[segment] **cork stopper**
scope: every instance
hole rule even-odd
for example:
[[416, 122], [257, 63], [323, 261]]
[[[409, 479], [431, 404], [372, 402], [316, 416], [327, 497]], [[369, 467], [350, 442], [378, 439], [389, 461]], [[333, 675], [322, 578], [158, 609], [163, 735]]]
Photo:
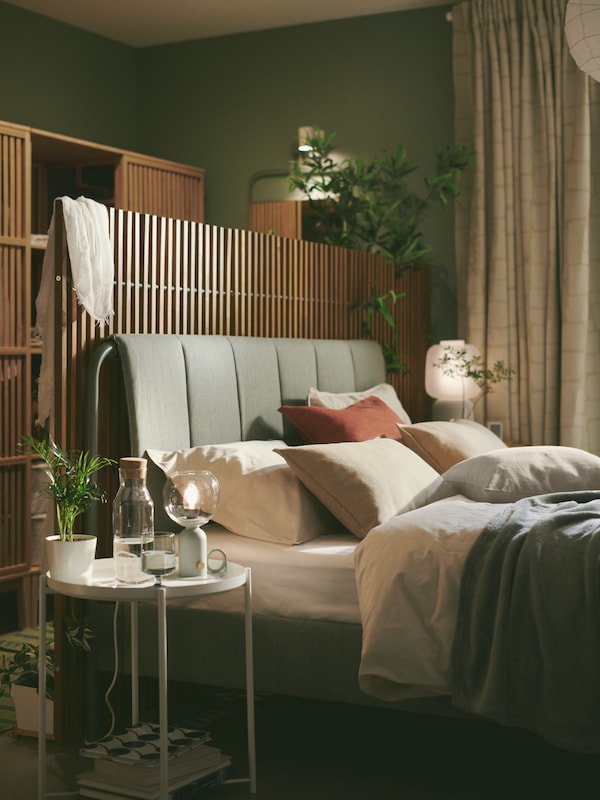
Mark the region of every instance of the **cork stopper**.
[[125, 457], [120, 459], [119, 467], [121, 474], [125, 479], [140, 480], [145, 480], [147, 468], [147, 459], [135, 457]]

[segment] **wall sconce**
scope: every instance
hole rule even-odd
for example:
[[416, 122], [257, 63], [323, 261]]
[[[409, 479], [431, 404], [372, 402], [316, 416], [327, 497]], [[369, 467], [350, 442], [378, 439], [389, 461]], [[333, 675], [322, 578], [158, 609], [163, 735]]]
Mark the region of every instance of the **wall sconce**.
[[600, 81], [600, 4], [587, 0], [569, 0], [565, 14], [565, 24], [564, 29], [570, 52], [578, 67], [596, 81]]
[[314, 128], [310, 126], [305, 126], [298, 129], [298, 151], [302, 153], [309, 152], [313, 149], [309, 143], [309, 139], [314, 137], [315, 133]]
[[[472, 378], [464, 378], [460, 373], [459, 360], [456, 358], [456, 367], [453, 367], [452, 353], [458, 350], [463, 351], [467, 360], [479, 355], [478, 349], [462, 340], [443, 340], [438, 344], [434, 345], [429, 348], [426, 355], [425, 376], [425, 389], [427, 394], [435, 400], [432, 410], [432, 420], [449, 420], [453, 418], [467, 418], [471, 416], [473, 406], [471, 399], [479, 395], [480, 389]], [[444, 358], [445, 364], [441, 365]]]

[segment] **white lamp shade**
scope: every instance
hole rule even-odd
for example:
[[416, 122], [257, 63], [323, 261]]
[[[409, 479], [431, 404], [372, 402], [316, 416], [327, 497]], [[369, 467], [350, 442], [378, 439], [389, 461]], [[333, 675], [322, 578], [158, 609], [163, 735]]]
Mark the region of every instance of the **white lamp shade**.
[[595, 80], [600, 82], [600, 0], [569, 0], [565, 15], [565, 33], [571, 54], [579, 68]]
[[468, 344], [463, 340], [443, 340], [438, 344], [434, 345], [429, 348], [426, 355], [425, 378], [425, 388], [428, 395], [432, 398], [450, 400], [459, 400], [472, 398], [479, 394], [480, 389], [472, 378], [463, 378], [458, 375], [446, 375], [441, 367], [435, 365], [448, 354], [448, 348], [457, 348], [466, 351], [466, 358], [470, 359], [481, 354], [475, 346]]

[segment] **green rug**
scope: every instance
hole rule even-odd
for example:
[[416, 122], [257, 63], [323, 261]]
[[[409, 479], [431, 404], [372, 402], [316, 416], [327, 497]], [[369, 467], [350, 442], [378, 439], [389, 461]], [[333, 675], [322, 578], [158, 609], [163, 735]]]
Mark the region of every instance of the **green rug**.
[[[37, 644], [38, 638], [38, 628], [29, 628], [23, 630], [0, 635], [0, 663], [3, 657], [10, 658], [12, 654], [18, 651], [24, 643], [28, 643]], [[0, 698], [0, 733], [10, 729], [15, 725], [15, 717], [13, 701], [9, 693], [6, 690]]]

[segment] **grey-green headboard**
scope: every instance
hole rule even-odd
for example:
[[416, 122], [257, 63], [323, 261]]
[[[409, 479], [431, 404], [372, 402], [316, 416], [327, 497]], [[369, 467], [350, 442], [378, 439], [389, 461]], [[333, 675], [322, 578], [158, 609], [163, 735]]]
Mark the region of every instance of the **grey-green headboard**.
[[101, 365], [107, 355], [118, 355], [122, 365], [127, 399], [132, 455], [142, 455], [146, 449], [176, 450], [204, 444], [230, 442], [252, 439], [285, 439], [289, 444], [299, 443], [293, 429], [287, 426], [277, 409], [283, 404], [304, 404], [311, 385], [325, 391], [340, 392], [362, 390], [385, 381], [385, 365], [380, 346], [372, 341], [160, 334], [129, 334], [112, 336], [96, 350], [88, 369], [86, 446], [93, 452], [97, 451], [99, 376]]

